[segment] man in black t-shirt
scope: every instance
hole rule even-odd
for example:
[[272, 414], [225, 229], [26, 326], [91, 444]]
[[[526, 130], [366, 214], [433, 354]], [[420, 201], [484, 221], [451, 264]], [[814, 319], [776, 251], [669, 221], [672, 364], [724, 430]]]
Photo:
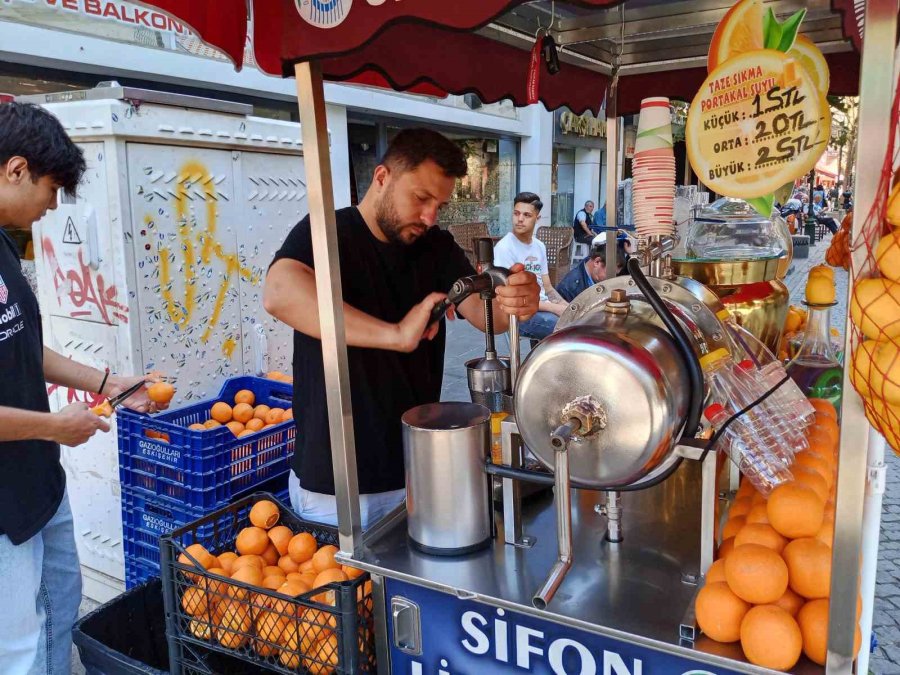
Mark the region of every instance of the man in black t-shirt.
[[[55, 414], [50, 411], [45, 381], [67, 387], [114, 396], [143, 378], [122, 378], [74, 362], [43, 346], [38, 302], [22, 273], [18, 249], [5, 229], [27, 230], [48, 211], [56, 208], [59, 188], [72, 195], [86, 167], [81, 151], [68, 137], [56, 118], [36, 106], [9, 103], [0, 105], [0, 383], [0, 609], [0, 673], [69, 673], [71, 662], [71, 633], [81, 600], [81, 579], [59, 445], [78, 446], [99, 430], [107, 431], [110, 426], [81, 403], [72, 404]], [[150, 410], [145, 388], [126, 403], [137, 410]]]
[[[449, 201], [456, 178], [466, 175], [466, 162], [458, 146], [434, 131], [413, 128], [399, 133], [373, 174], [373, 182], [359, 206], [336, 211], [358, 474], [363, 527], [377, 520], [405, 497], [401, 416], [409, 408], [440, 399], [444, 360], [445, 328], [443, 320], [428, 326], [430, 312], [457, 279], [475, 272], [450, 234], [435, 227], [439, 210]], [[269, 313], [294, 328], [294, 416], [297, 426], [297, 445], [292, 463], [291, 500], [295, 510], [308, 519], [335, 524], [337, 519], [310, 225], [308, 216], [291, 231], [271, 266], [265, 283], [264, 306]], [[515, 265], [507, 286], [498, 289], [493, 324], [498, 333], [506, 330], [510, 313], [527, 319], [538, 310], [539, 287], [534, 275]], [[474, 294], [460, 304], [457, 312], [483, 331], [482, 300]]]

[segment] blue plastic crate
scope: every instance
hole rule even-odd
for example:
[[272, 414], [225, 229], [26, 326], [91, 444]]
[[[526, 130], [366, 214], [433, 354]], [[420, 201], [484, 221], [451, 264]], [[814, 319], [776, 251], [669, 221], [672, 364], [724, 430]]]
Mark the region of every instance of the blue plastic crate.
[[[126, 588], [130, 589], [149, 579], [160, 575], [159, 537], [206, 516], [212, 510], [196, 509], [164, 497], [145, 495], [141, 491], [123, 487], [121, 500], [122, 504], [123, 538], [125, 565]], [[272, 493], [285, 504], [290, 503], [288, 491], [288, 471], [236, 496], [235, 500], [260, 489]], [[212, 525], [197, 528], [194, 535], [196, 541], [205, 545], [211, 545], [217, 533]]]
[[174, 499], [187, 506], [209, 510], [225, 505], [236, 495], [286, 471], [295, 446], [296, 428], [292, 420], [238, 440], [225, 426], [205, 431], [195, 431], [187, 428], [190, 424], [207, 421], [211, 407], [217, 400], [232, 403], [238, 390], [247, 389], [254, 393], [257, 404], [287, 408], [292, 406], [292, 385], [249, 375], [227, 380], [217, 398], [150, 416], [123, 409], [117, 410], [120, 474], [122, 486], [148, 494]]

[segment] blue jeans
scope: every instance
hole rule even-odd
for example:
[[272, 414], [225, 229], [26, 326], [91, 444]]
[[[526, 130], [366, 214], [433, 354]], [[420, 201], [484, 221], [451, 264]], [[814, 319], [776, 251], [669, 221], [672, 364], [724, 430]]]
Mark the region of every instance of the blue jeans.
[[[336, 499], [334, 495], [311, 492], [302, 488], [297, 475], [292, 470], [289, 476], [289, 491], [292, 508], [303, 519], [335, 526], [338, 526]], [[397, 506], [405, 500], [406, 496], [405, 489], [386, 492], [360, 495], [360, 512], [363, 529], [367, 529], [379, 521]]]
[[82, 583], [74, 536], [72, 514], [66, 492], [55, 515], [39, 533], [21, 545], [13, 545], [7, 536], [0, 535], [0, 619], [0, 673], [12, 675], [63, 675], [71, 672], [72, 630], [80, 606]]
[[540, 340], [548, 336], [555, 328], [558, 318], [553, 312], [539, 311], [534, 316], [527, 320], [519, 323], [519, 332], [521, 336], [533, 339]]

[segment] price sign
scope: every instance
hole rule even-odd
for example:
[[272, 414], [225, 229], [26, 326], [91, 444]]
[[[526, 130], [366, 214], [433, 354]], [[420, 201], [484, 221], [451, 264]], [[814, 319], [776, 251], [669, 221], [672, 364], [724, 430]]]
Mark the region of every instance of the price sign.
[[830, 138], [831, 118], [828, 103], [799, 61], [788, 54], [774, 50], [757, 50], [743, 53], [730, 59], [711, 72], [691, 104], [686, 130], [687, 147], [691, 165], [704, 184], [719, 194], [746, 199], [766, 196], [810, 171], [826, 148]]

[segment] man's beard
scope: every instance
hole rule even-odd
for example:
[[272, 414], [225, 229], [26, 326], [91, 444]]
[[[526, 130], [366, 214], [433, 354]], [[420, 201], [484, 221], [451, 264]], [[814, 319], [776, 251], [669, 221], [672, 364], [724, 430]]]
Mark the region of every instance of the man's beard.
[[380, 229], [390, 243], [401, 245], [410, 245], [422, 235], [415, 236], [412, 240], [404, 239], [404, 233], [415, 227], [425, 227], [419, 224], [406, 224], [402, 223], [394, 205], [392, 186], [385, 192], [376, 209], [376, 221]]

